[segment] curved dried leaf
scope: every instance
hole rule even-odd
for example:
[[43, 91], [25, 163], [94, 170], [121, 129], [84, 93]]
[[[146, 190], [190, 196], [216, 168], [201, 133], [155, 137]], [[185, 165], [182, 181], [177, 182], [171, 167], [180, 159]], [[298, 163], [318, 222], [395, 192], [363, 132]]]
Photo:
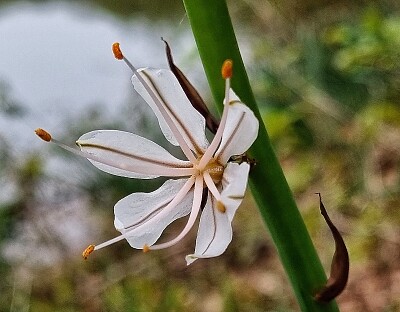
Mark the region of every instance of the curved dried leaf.
[[316, 193], [319, 195], [320, 203], [320, 209], [321, 213], [330, 229], [332, 234], [335, 241], [335, 251], [332, 262], [330, 276], [325, 286], [320, 289], [314, 296], [314, 300], [321, 302], [328, 302], [332, 300], [338, 296], [344, 289], [346, 285], [348, 280], [349, 270], [349, 257], [347, 249], [343, 239], [340, 233], [331, 220], [322, 202], [321, 195], [320, 193]]
[[170, 69], [173, 73], [177, 79], [183, 90], [186, 95], [194, 108], [205, 118], [207, 127], [211, 132], [215, 134], [217, 130], [219, 125], [219, 121], [211, 114], [208, 108], [199, 94], [192, 84], [189, 81], [178, 67], [174, 64], [172, 55], [170, 47], [168, 43], [162, 38], [166, 46], [166, 54], [168, 62]]

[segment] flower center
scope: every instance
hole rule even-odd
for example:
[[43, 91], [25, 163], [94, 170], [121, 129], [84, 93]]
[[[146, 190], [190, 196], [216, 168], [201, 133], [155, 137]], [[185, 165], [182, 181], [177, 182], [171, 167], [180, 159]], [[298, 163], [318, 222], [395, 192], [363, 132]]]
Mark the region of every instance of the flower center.
[[204, 169], [199, 172], [208, 172], [210, 175], [213, 181], [216, 185], [221, 182], [224, 170], [224, 166], [221, 164], [219, 162], [216, 158], [211, 158], [209, 162], [207, 164]]

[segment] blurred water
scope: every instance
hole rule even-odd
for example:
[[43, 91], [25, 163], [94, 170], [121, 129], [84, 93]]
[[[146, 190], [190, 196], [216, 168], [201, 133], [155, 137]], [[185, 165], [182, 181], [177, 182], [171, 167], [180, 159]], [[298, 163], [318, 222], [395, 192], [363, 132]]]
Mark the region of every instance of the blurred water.
[[[0, 82], [10, 87], [7, 91], [11, 99], [23, 107], [24, 114], [19, 117], [9, 116], [0, 111], [0, 142], [5, 141], [10, 147], [10, 152], [17, 162], [26, 158], [26, 154], [32, 154], [40, 148], [40, 156], [47, 159], [45, 168], [51, 172], [50, 177], [62, 177], [55, 184], [74, 184], [74, 179], [79, 179], [82, 169], [55, 157], [46, 158], [48, 146], [35, 136], [34, 129], [41, 126], [56, 136], [65, 133], [69, 121], [79, 117], [92, 106], [101, 108], [102, 116], [110, 121], [127, 119], [122, 110], [127, 105], [144, 105], [135, 112], [136, 118], [141, 118], [146, 111], [147, 106], [139, 101], [130, 82], [131, 73], [124, 63], [114, 59], [111, 50], [112, 42], [119, 41], [124, 52], [137, 67], [166, 67], [164, 45], [160, 37], [166, 38], [174, 46], [174, 54], [177, 60], [194, 50], [194, 43], [187, 25], [180, 20], [168, 22], [154, 22], [138, 16], [130, 20], [123, 21], [99, 9], [72, 3], [57, 2], [37, 5], [21, 2], [16, 2], [0, 9]], [[38, 205], [33, 207], [28, 221], [20, 224], [17, 237], [4, 246], [1, 253], [8, 259], [36, 263], [54, 262], [63, 254], [54, 246], [44, 246], [42, 236], [37, 234], [38, 229], [45, 229], [53, 236], [62, 238], [64, 249], [81, 250], [86, 242], [81, 238], [93, 235], [96, 222], [92, 226], [87, 209], [86, 197], [81, 197]], [[18, 197], [11, 178], [6, 176], [0, 179], [3, 190], [0, 194], [0, 203], [11, 201]], [[133, 119], [130, 130], [135, 129], [135, 123]], [[62, 226], [56, 221], [63, 219]], [[49, 190], [43, 187], [43, 193]], [[78, 138], [72, 138], [71, 142]]]
[[0, 36], [2, 44], [0, 51], [0, 81], [5, 81], [10, 87], [10, 96], [27, 109], [24, 118], [10, 118], [0, 114], [0, 135], [8, 141], [12, 138], [14, 148], [23, 152], [27, 145], [30, 149], [43, 143], [33, 135], [33, 128], [42, 127], [53, 132], [62, 131], [63, 121], [80, 115], [86, 108], [93, 105], [100, 106], [105, 116], [111, 119], [121, 112], [121, 107], [132, 98], [133, 91], [130, 85], [130, 72], [124, 65], [113, 58], [111, 51], [111, 44], [116, 41], [120, 42], [125, 53], [136, 66], [166, 67], [163, 43], [159, 40], [162, 35], [175, 45], [174, 52], [176, 56], [187, 54], [194, 49], [193, 39], [188, 31], [189, 27], [178, 20], [171, 24], [167, 22], [151, 22], [142, 17], [136, 17], [132, 20], [123, 22], [103, 11], [70, 3], [58, 3], [36, 5], [24, 3], [17, 3], [0, 9]]

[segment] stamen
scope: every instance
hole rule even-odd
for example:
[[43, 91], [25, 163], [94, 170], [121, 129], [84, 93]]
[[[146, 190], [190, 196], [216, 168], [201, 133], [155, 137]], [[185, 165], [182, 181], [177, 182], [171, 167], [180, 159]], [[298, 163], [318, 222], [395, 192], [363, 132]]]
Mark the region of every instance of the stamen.
[[[159, 218], [163, 218], [163, 215], [167, 213], [182, 201], [186, 195], [191, 189], [195, 181], [193, 175], [184, 185], [178, 192], [169, 204], [163, 208], [163, 210], [156, 216]], [[126, 231], [122, 234], [107, 241], [95, 246], [95, 251], [105, 247], [127, 238], [130, 234], [144, 224], [142, 221], [144, 220], [149, 221], [145, 216], [134, 225], [128, 226], [129, 230]], [[143, 247], [143, 251], [146, 252], [150, 251], [151, 249], [146, 243]]]
[[223, 78], [226, 79], [230, 78], [232, 77], [233, 65], [233, 61], [229, 59], [228, 59], [226, 60], [225, 60], [222, 66], [221, 73]]
[[159, 211], [161, 207], [157, 207], [152, 211], [143, 216], [138, 220], [132, 224], [128, 225], [124, 227], [127, 231], [125, 234], [139, 227], [145, 223], [157, 217], [163, 217], [163, 210], [165, 214], [169, 209], [174, 207], [179, 204], [191, 189], [195, 181], [195, 177], [191, 176], [186, 182], [183, 186], [175, 195], [172, 200], [157, 213], [158, 209]]
[[39, 128], [34, 131], [40, 138], [47, 142], [53, 143], [57, 145], [63, 149], [68, 151], [78, 156], [82, 157], [116, 168], [140, 174], [146, 174], [160, 176], [160, 175], [165, 176], [177, 177], [182, 176], [190, 176], [195, 173], [195, 168], [179, 168], [163, 167], [161, 162], [158, 168], [154, 169], [155, 172], [150, 172], [149, 168], [140, 170], [139, 166], [130, 165], [129, 163], [122, 164], [113, 160], [96, 156], [86, 152], [75, 149], [59, 141], [52, 138], [50, 134], [46, 131], [40, 128]]
[[120, 49], [120, 44], [117, 42], [112, 45], [112, 50], [115, 58], [119, 60], [123, 60], [124, 57], [121, 50]]
[[109, 240], [100, 244], [95, 246], [95, 250], [98, 250], [113, 244], [122, 240], [126, 238], [125, 233], [124, 233]]
[[217, 132], [214, 137], [210, 145], [204, 154], [199, 163], [198, 168], [199, 170], [203, 170], [204, 168], [213, 156], [216, 151], [217, 150], [222, 139], [222, 136], [226, 125], [227, 115], [228, 117], [229, 104], [230, 78], [229, 74], [232, 75], [232, 65], [233, 67], [232, 61], [228, 60], [223, 63], [222, 69], [222, 73], [225, 80], [225, 97], [223, 113], [221, 119]]
[[221, 197], [220, 193], [217, 188], [209, 173], [208, 172], [204, 172], [203, 175], [204, 180], [209, 190], [215, 198], [217, 201], [221, 201]]
[[181, 240], [186, 236], [193, 226], [195, 222], [200, 209], [202, 199], [203, 187], [203, 179], [201, 175], [196, 177], [192, 210], [189, 217], [188, 221], [186, 225], [179, 235], [173, 239], [167, 242], [156, 245], [150, 246], [148, 250], [155, 250], [164, 249], [173, 246]]
[[226, 208], [221, 199], [221, 197], [220, 193], [215, 185], [215, 184], [210, 175], [208, 172], [204, 172], [203, 174], [204, 180], [208, 188], [211, 193], [215, 198], [217, 200], [216, 204], [216, 208], [222, 213], [224, 213], [226, 212]]
[[83, 251], [82, 256], [85, 259], [83, 260], [87, 260], [89, 256], [95, 249], [95, 245], [90, 245]]
[[[173, 134], [182, 150], [185, 155], [193, 164], [196, 163], [196, 158], [186, 142], [168, 113], [165, 109], [161, 101], [160, 100], [137, 70], [128, 59], [124, 56], [119, 48], [119, 43], [116, 47], [117, 56], [122, 56], [122, 59], [131, 70], [138, 79], [152, 99], [156, 105], [160, 112]], [[114, 50], [114, 44], [113, 46], [113, 52]]]
[[48, 132], [41, 128], [37, 128], [35, 131], [36, 135], [40, 137], [43, 140], [47, 142], [50, 142], [52, 139], [51, 135]]

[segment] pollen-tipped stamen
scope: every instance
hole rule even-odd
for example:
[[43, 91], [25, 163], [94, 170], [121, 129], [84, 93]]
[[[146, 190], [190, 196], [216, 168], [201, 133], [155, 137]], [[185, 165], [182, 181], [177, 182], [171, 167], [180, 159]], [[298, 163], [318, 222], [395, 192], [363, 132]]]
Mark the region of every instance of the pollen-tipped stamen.
[[114, 44], [116, 48], [116, 58], [121, 56], [123, 60], [133, 73], [138, 79], [152, 99], [156, 105], [164, 119], [167, 124], [172, 132], [183, 152], [190, 162], [191, 161], [193, 164], [197, 161], [193, 153], [181, 134], [170, 116], [163, 106], [163, 105], [158, 97], [152, 90], [145, 80], [139, 73], [135, 66], [123, 55], [120, 49], [119, 44], [114, 43], [113, 48], [114, 52]]
[[223, 113], [221, 119], [217, 132], [214, 137], [210, 145], [204, 154], [202, 158], [199, 163], [198, 168], [200, 170], [204, 169], [204, 168], [213, 156], [217, 150], [221, 142], [223, 133], [225, 128], [228, 114], [229, 106], [229, 102], [230, 80], [232, 73], [232, 67], [233, 65], [231, 60], [226, 60], [223, 65], [221, 70], [223, 78], [225, 79], [225, 96]]
[[41, 128], [37, 128], [35, 131], [36, 135], [40, 137], [43, 140], [47, 142], [50, 142], [52, 140], [52, 136], [45, 130]]
[[89, 256], [95, 249], [95, 245], [89, 245], [82, 253], [82, 258], [83, 256], [84, 260], [87, 260]]
[[115, 42], [112, 46], [112, 50], [115, 58], [119, 60], [123, 60], [124, 57], [122, 52], [120, 48], [120, 44], [117, 42]]
[[229, 59], [228, 59], [226, 60], [225, 60], [222, 66], [221, 70], [221, 74], [224, 79], [227, 79], [232, 77], [233, 71], [233, 61]]

